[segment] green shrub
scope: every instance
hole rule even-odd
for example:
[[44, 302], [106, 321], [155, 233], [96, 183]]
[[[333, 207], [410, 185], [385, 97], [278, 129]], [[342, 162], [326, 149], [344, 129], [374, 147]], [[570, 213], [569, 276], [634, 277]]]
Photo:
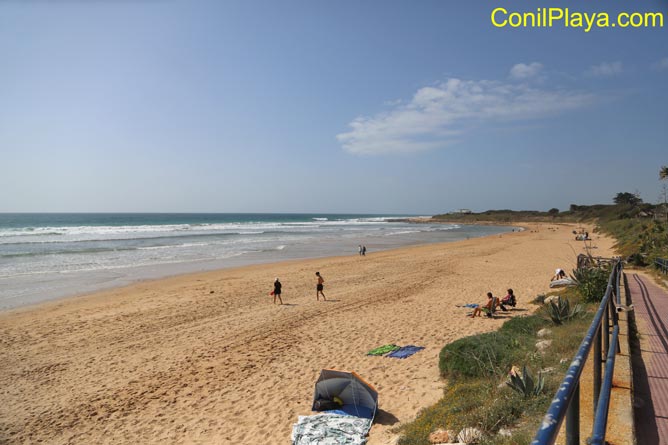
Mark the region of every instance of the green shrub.
[[574, 277], [577, 282], [577, 289], [582, 296], [585, 302], [600, 302], [606, 291], [610, 274], [610, 270], [606, 268], [584, 268], [574, 270]]
[[520, 397], [515, 393], [504, 388], [500, 390], [496, 388], [497, 382], [493, 382], [488, 388], [487, 396], [487, 400], [464, 416], [462, 427], [473, 426], [478, 427], [486, 435], [491, 435], [497, 432], [499, 428], [506, 427], [515, 424], [522, 415], [525, 408], [525, 399]]
[[479, 377], [503, 374], [511, 365], [511, 352], [517, 345], [512, 336], [501, 332], [492, 332], [463, 338], [444, 346], [439, 356], [439, 367], [442, 376], [448, 378], [471, 377]]
[[645, 259], [645, 255], [636, 252], [636, 253], [631, 254], [627, 259], [628, 263], [633, 266], [636, 267], [643, 267], [647, 266], [647, 262]]
[[528, 335], [533, 336], [547, 324], [544, 319], [536, 315], [530, 315], [532, 316], [516, 317], [512, 318], [505, 322], [500, 329], [500, 332], [512, 335], [524, 336]]
[[[400, 426], [395, 430], [401, 433], [399, 445], [429, 445], [428, 435], [434, 430], [440, 428], [458, 431], [465, 427], [477, 427], [485, 434], [480, 444], [511, 445], [528, 445], [535, 433], [569, 364], [559, 362], [565, 357], [572, 357], [577, 350], [593, 316], [592, 312], [584, 312], [582, 317], [577, 317], [566, 325], [552, 327], [552, 346], [544, 353], [535, 352], [536, 332], [550, 320], [545, 320], [545, 314], [540, 316], [518, 317], [505, 323], [498, 332], [478, 335], [455, 341], [442, 349], [440, 359], [441, 374], [449, 379], [442, 399], [433, 406], [421, 410], [414, 421]], [[544, 389], [537, 395], [527, 397], [499, 383], [504, 381], [511, 366], [525, 363], [533, 369], [555, 368], [555, 372], [542, 374]], [[579, 297], [574, 289], [560, 291], [560, 295], [567, 295], [571, 302]], [[500, 428], [512, 428], [513, 435], [509, 439], [497, 435]], [[539, 312], [546, 312], [547, 304]]]
[[437, 428], [450, 429], [457, 432], [466, 427], [476, 427], [490, 436], [496, 433], [499, 428], [515, 425], [527, 409], [534, 409], [536, 400], [540, 399], [540, 411], [544, 410], [545, 399], [542, 395], [537, 399], [525, 399], [521, 396], [504, 388], [497, 388], [498, 382], [485, 378], [479, 378], [447, 386], [445, 390], [443, 399], [433, 406], [420, 412], [416, 420], [402, 427], [402, 436], [398, 443], [400, 445], [416, 445], [429, 444], [428, 435]]
[[488, 379], [475, 379], [469, 381], [447, 385], [444, 391], [444, 397], [432, 407], [422, 410], [416, 419], [402, 428], [402, 437], [399, 441], [398, 445], [410, 445], [429, 444], [428, 436], [434, 430], [439, 428], [456, 430], [458, 432], [461, 428], [469, 426], [468, 419], [471, 412], [486, 404], [490, 390]]
[[546, 321], [538, 315], [522, 317], [514, 317], [505, 322], [499, 331], [466, 337], [449, 344], [442, 349], [439, 358], [439, 366], [442, 377], [453, 379], [464, 377], [504, 376], [513, 364], [526, 362], [528, 354], [534, 349], [532, 341], [537, 331], [546, 325]]

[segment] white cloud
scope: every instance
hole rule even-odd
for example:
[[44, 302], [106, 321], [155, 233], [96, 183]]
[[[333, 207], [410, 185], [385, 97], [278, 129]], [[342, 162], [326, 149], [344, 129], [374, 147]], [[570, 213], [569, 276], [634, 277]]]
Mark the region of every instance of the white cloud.
[[529, 64], [519, 63], [513, 66], [510, 71], [510, 77], [517, 80], [522, 80], [531, 78], [535, 77], [539, 75], [543, 68], [542, 64], [537, 62], [533, 62]]
[[587, 71], [586, 74], [592, 76], [598, 77], [602, 77], [613, 76], [621, 73], [623, 70], [622, 62], [617, 61], [609, 63], [605, 62], [598, 65], [591, 66]]
[[585, 106], [593, 101], [593, 96], [578, 92], [555, 89], [535, 88], [526, 84], [497, 81], [487, 81], [463, 80], [452, 78], [440, 84], [419, 89], [409, 102], [395, 106], [392, 110], [371, 116], [358, 117], [349, 124], [351, 131], [337, 135], [338, 140], [349, 154], [372, 155], [418, 152], [443, 147], [454, 142], [463, 136], [470, 124], [482, 124], [494, 121], [513, 121], [543, 117]]

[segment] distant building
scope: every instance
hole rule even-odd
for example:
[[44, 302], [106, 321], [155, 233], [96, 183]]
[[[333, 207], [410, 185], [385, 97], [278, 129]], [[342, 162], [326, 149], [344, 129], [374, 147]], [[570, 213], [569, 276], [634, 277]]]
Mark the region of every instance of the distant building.
[[469, 209], [460, 209], [456, 212], [458, 213], [463, 214], [469, 214], [474, 213]]

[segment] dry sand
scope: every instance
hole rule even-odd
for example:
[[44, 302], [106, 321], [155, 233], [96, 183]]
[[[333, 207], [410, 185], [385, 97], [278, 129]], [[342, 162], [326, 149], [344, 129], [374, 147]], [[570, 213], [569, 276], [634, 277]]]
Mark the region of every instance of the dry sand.
[[[298, 415], [309, 415], [314, 384], [322, 367], [356, 371], [379, 390], [380, 412], [370, 434], [369, 445], [395, 443], [393, 429], [439, 399], [445, 383], [438, 374], [438, 353], [445, 344], [464, 336], [498, 328], [510, 316], [526, 315], [533, 309], [528, 300], [548, 291], [549, 279], [555, 268], [573, 269], [576, 253], [582, 253], [584, 244], [573, 240], [571, 225], [525, 224], [526, 231], [452, 243], [414, 247], [359, 256], [338, 257], [255, 266], [169, 278], [0, 314], [0, 443], [143, 443], [286, 444]], [[484, 302], [487, 290], [502, 297], [510, 286], [519, 298], [518, 309], [495, 320], [466, 318], [467, 310], [456, 305]], [[406, 360], [365, 356], [366, 351], [387, 343], [420, 345], [427, 348]], [[269, 293], [276, 275], [282, 280], [285, 306], [273, 305]], [[612, 241], [594, 234], [594, 255], [610, 256]], [[327, 302], [315, 300], [316, 270], [324, 276]]]

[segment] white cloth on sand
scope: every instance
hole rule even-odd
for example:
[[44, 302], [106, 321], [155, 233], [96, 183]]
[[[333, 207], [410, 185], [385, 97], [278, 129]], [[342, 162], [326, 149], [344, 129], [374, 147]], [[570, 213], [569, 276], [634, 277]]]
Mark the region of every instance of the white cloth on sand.
[[293, 425], [292, 440], [292, 445], [313, 445], [317, 444], [322, 445], [362, 445], [366, 444], [367, 440], [366, 436], [371, 426], [371, 420], [348, 415], [328, 414], [318, 414], [311, 416], [299, 416], [298, 422]]
[[575, 286], [577, 283], [573, 280], [569, 278], [565, 278], [563, 279], [555, 280], [550, 283], [550, 288], [558, 287], [571, 286]]

